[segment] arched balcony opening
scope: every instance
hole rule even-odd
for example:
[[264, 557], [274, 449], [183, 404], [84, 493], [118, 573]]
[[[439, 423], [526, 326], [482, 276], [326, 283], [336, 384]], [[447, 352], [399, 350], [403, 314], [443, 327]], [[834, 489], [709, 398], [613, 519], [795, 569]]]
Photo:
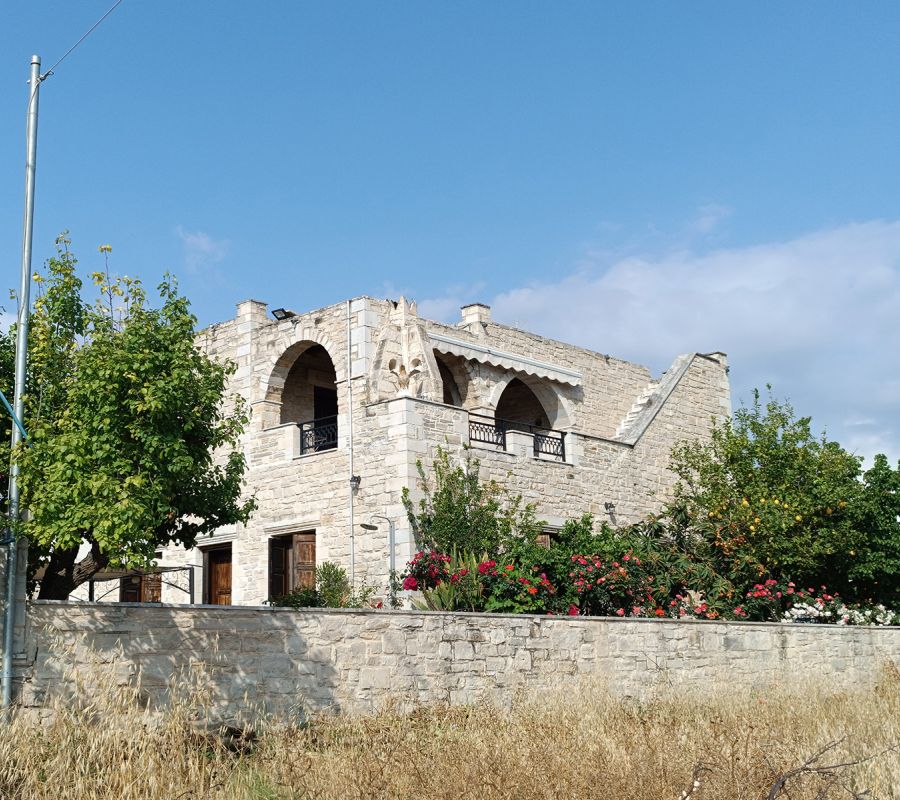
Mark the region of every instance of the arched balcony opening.
[[511, 429], [517, 424], [526, 428], [535, 427], [546, 429], [551, 427], [549, 416], [535, 393], [528, 385], [518, 378], [513, 378], [506, 387], [500, 397], [496, 407], [495, 417], [510, 424]]
[[336, 448], [338, 439], [338, 398], [335, 367], [327, 351], [320, 344], [308, 344], [297, 356], [287, 371], [281, 393], [280, 423], [285, 424], [294, 423], [300, 427], [300, 454]]
[[457, 357], [443, 354], [433, 350], [443, 386], [442, 403], [462, 408], [465, 402], [468, 388], [465, 370], [462, 364], [462, 360]]
[[[514, 377], [504, 386], [496, 402], [493, 418], [470, 414], [469, 427], [469, 441], [496, 446], [500, 449], [516, 452], [522, 447], [536, 458], [566, 462], [565, 432], [553, 429], [553, 424], [565, 418], [560, 399], [552, 387], [529, 377], [524, 380]], [[549, 412], [545, 402], [550, 404]], [[531, 386], [527, 381], [535, 381]]]

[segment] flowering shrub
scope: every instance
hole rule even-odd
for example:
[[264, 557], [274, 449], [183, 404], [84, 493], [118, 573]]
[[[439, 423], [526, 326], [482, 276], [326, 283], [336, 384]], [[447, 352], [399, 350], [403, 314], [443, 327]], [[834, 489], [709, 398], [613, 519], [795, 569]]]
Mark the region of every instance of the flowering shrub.
[[544, 572], [536, 572], [540, 567], [535, 567], [530, 571], [525, 570], [512, 563], [498, 562], [492, 558], [478, 564], [478, 573], [488, 595], [484, 610], [505, 613], [541, 613], [553, 610], [556, 591]]
[[850, 607], [841, 605], [839, 610], [840, 617], [835, 621], [840, 625], [900, 625], [900, 613], [886, 608], [883, 604], [879, 604], [869, 608], [858, 606]]
[[[678, 593], [669, 603], [668, 616], [673, 618], [714, 619], [720, 618], [720, 612], [711, 606], [703, 597], [701, 592], [686, 590], [682, 593]], [[742, 608], [739, 613], [743, 613]]]
[[[881, 605], [847, 604], [837, 592], [830, 593], [826, 587], [799, 589], [794, 582], [769, 579], [753, 584], [746, 592], [732, 591], [709, 596], [685, 581], [680, 586], [649, 574], [662, 566], [655, 560], [652, 567], [630, 550], [613, 559], [596, 554], [576, 553], [566, 558], [567, 573], [554, 561], [545, 567], [530, 560], [524, 566], [514, 553], [479, 558], [469, 554], [446, 554], [434, 549], [418, 551], [401, 576], [403, 590], [421, 591], [427, 607], [434, 610], [481, 611], [508, 613], [531, 613], [689, 619], [834, 623], [844, 625], [900, 625], [900, 613]], [[547, 573], [558, 576], [556, 582]]]
[[407, 590], [423, 590], [434, 589], [444, 581], [449, 579], [451, 572], [450, 567], [451, 557], [435, 550], [418, 551], [408, 565], [402, 576], [402, 589]]
[[802, 595], [803, 599], [786, 610], [782, 616], [784, 622], [834, 623], [840, 625], [889, 625], [900, 624], [900, 614], [881, 605], [870, 607], [859, 605], [848, 606], [836, 595], [829, 595], [823, 592], [815, 593], [809, 589], [809, 593], [797, 592], [798, 597]]
[[623, 555], [620, 561], [607, 562], [597, 554], [588, 555], [580, 554], [572, 555], [569, 578], [577, 596], [578, 607], [584, 614], [611, 616], [663, 616], [656, 613], [659, 607], [653, 597], [653, 576], [648, 574], [640, 559], [629, 552]]
[[794, 582], [782, 584], [772, 578], [756, 584], [746, 593], [744, 603], [740, 607], [746, 615], [744, 618], [759, 621], [777, 621], [786, 608], [791, 604], [796, 591]]

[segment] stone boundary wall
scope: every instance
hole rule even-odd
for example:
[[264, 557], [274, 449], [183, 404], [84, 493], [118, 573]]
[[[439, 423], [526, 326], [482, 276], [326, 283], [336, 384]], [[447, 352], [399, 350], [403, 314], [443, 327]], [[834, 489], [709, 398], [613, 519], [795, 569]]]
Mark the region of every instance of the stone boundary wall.
[[703, 621], [547, 617], [403, 611], [294, 610], [253, 607], [191, 607], [34, 601], [28, 606], [27, 665], [24, 669], [21, 702], [37, 712], [55, 694], [108, 692], [113, 685], [133, 685], [139, 675], [141, 690], [152, 700], [164, 699], [174, 676], [203, 685], [211, 698], [214, 719], [239, 720], [258, 709], [285, 715], [301, 710], [367, 713], [390, 701], [463, 704], [489, 700], [505, 706], [522, 690], [607, 688], [616, 694], [643, 697], [661, 688], [704, 693], [716, 688], [764, 690], [777, 685], [872, 687], [885, 663], [900, 667], [900, 628], [862, 628], [792, 624], [727, 623]]

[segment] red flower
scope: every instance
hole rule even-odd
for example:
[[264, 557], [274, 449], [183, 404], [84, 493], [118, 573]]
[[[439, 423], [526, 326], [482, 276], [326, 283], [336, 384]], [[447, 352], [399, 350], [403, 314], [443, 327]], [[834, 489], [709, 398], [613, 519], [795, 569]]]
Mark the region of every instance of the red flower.
[[416, 578], [412, 576], [409, 576], [404, 579], [402, 586], [403, 590], [416, 590], [418, 586]]
[[569, 616], [575, 616], [579, 615], [579, 607], [573, 604], [569, 606], [568, 612], [567, 612]]
[[527, 590], [528, 593], [532, 595], [536, 594], [538, 592], [537, 588], [533, 586], [529, 586]]
[[510, 564], [508, 564], [504, 566], [504, 569], [507, 571], [513, 571], [514, 569], [514, 565]]

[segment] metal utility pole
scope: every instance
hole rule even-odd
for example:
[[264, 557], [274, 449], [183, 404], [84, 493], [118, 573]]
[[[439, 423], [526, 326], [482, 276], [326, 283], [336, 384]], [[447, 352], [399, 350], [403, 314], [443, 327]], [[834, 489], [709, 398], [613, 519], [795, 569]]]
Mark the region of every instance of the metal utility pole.
[[[32, 55], [26, 135], [25, 203], [20, 287], [18, 295], [18, 309], [16, 337], [14, 409], [17, 420], [21, 422], [23, 418], [27, 360], [27, 348], [29, 323], [32, 249], [39, 94], [42, 77], [40, 72], [41, 58], [37, 55]], [[8, 712], [12, 699], [14, 632], [16, 615], [18, 556], [16, 528], [20, 516], [19, 501], [19, 467], [13, 454], [10, 468], [8, 498], [9, 526], [7, 530], [6, 595], [3, 647], [2, 706]], [[11, 446], [14, 455], [22, 437], [19, 427], [15, 422], [12, 426]]]

